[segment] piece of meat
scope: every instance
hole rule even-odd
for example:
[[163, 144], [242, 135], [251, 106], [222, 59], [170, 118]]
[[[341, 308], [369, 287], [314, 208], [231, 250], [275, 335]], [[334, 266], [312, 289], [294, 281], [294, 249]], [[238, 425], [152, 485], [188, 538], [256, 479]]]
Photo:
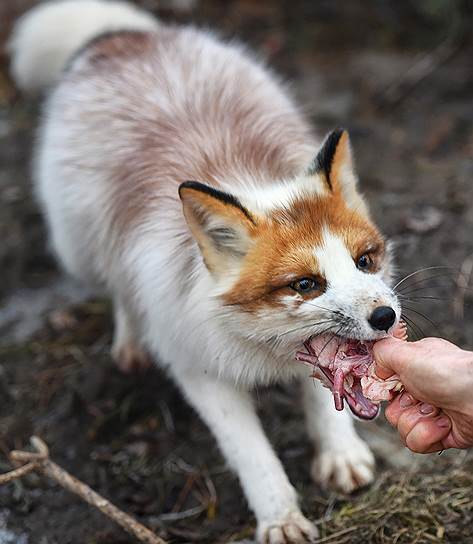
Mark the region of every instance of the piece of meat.
[[393, 397], [394, 393], [402, 390], [403, 386], [399, 379], [399, 375], [394, 375], [384, 381], [373, 372], [368, 376], [363, 376], [361, 379], [361, 383], [363, 394], [365, 397], [373, 402], [390, 401]]
[[[373, 402], [390, 401], [393, 397], [394, 393], [402, 391], [403, 387], [398, 375], [395, 374], [384, 380], [378, 377], [375, 372], [375, 364], [373, 360], [369, 370], [369, 373], [361, 378], [361, 384], [364, 396]], [[407, 342], [408, 337], [407, 328], [405, 323], [401, 321], [396, 329], [393, 333], [393, 336]]]
[[[355, 414], [364, 419], [372, 419], [379, 411], [379, 403], [384, 400], [390, 401], [395, 393], [401, 391], [403, 387], [397, 375], [392, 376], [386, 380], [380, 379], [375, 372], [375, 362], [373, 356], [373, 342], [363, 342], [358, 340], [341, 338], [330, 334], [326, 334], [315, 337], [304, 343], [307, 352], [299, 351], [296, 355], [296, 359], [311, 366], [313, 370], [312, 376], [317, 378], [332, 391], [336, 410], [343, 410], [345, 399]], [[401, 322], [393, 335], [404, 340], [408, 338], [405, 324]]]

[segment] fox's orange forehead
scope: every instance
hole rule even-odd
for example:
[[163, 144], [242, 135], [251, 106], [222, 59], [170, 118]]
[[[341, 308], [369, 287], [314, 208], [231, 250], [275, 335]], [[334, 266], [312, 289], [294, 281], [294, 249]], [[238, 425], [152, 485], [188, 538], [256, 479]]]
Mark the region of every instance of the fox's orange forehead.
[[290, 207], [275, 210], [262, 221], [258, 221], [258, 225], [253, 232], [253, 243], [242, 265], [238, 280], [224, 298], [227, 304], [247, 304], [250, 308], [254, 304], [277, 304], [284, 292], [281, 288], [301, 277], [322, 275], [314, 250], [322, 245], [324, 232], [328, 231], [343, 240], [350, 254], [355, 258], [371, 247], [382, 247], [383, 239], [378, 231], [366, 216], [356, 210], [350, 209], [341, 195], [331, 194], [326, 196], [309, 196], [294, 201]]

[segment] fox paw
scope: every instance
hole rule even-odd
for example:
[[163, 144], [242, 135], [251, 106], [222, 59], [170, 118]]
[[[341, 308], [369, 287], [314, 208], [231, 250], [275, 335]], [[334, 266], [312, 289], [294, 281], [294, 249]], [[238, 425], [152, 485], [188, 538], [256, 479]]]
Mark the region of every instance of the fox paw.
[[307, 519], [298, 511], [293, 511], [288, 514], [282, 519], [272, 522], [263, 522], [258, 525], [257, 536], [257, 540], [259, 544], [305, 544], [315, 542], [318, 537], [318, 531], [315, 525]]
[[373, 454], [369, 448], [360, 438], [349, 444], [344, 444], [343, 449], [338, 447], [335, 449], [324, 449], [316, 456], [312, 464], [311, 473], [313, 480], [324, 488], [330, 488], [343, 493], [350, 493], [373, 482], [374, 476], [375, 462]]
[[119, 347], [114, 347], [112, 350], [112, 356], [117, 366], [121, 372], [126, 373], [140, 372], [144, 371], [152, 366], [152, 361], [150, 356], [146, 350], [138, 346], [134, 342], [129, 342]]

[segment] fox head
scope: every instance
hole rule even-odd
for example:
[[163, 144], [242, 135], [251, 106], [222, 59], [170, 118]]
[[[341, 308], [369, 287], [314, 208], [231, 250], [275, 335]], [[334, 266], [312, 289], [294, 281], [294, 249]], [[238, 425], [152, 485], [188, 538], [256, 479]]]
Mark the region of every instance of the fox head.
[[344, 337], [362, 340], [373, 340], [382, 337], [399, 322], [400, 308], [396, 297], [390, 288], [390, 255], [385, 241], [370, 218], [367, 206], [358, 190], [348, 133], [341, 129], [329, 134], [313, 161], [299, 177], [256, 189], [230, 194], [197, 182], [184, 182], [179, 189], [185, 217], [212, 278], [216, 295], [234, 332], [251, 341], [297, 346], [308, 337], [328, 332]]

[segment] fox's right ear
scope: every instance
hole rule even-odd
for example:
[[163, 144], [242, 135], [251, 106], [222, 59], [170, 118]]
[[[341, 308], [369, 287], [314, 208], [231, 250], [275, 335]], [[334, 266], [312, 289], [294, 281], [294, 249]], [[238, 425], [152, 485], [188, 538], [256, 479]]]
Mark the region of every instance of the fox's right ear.
[[256, 225], [255, 220], [250, 213], [235, 196], [198, 182], [188, 181], [181, 184], [179, 188], [179, 193], [183, 206], [184, 215], [191, 231], [199, 246], [205, 263], [210, 272], [217, 276], [227, 273], [229, 268], [238, 264], [246, 254], [251, 244]]

